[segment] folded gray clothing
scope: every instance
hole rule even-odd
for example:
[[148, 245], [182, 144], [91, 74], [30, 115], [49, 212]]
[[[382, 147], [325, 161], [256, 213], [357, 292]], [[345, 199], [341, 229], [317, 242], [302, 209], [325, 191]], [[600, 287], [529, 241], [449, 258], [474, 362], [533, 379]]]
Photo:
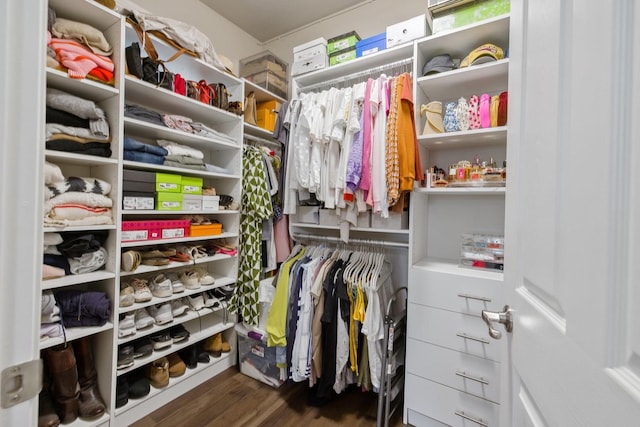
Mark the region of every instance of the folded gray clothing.
[[228, 135], [211, 128], [199, 122], [190, 123], [194, 133], [200, 136], [212, 138], [220, 139], [224, 141], [232, 143], [236, 143], [236, 140]]
[[171, 161], [167, 161], [166, 158], [163, 164], [165, 166], [166, 166], [178, 168], [183, 168], [202, 171], [206, 169], [204, 165], [197, 165], [185, 164], [177, 162]]
[[232, 170], [214, 165], [209, 164], [205, 164], [206, 170], [209, 172], [219, 173], [228, 174], [232, 174], [233, 172]]
[[177, 162], [183, 164], [196, 165], [200, 165], [204, 166], [204, 162], [202, 159], [198, 159], [190, 156], [182, 155], [178, 155], [172, 154], [174, 155], [169, 155], [165, 156], [165, 160], [168, 160], [173, 162]]
[[60, 90], [48, 87], [46, 97], [46, 106], [67, 112], [79, 117], [90, 120], [90, 129], [94, 134], [108, 136], [109, 134], [109, 125], [106, 119], [105, 112], [92, 101], [76, 96]]
[[40, 329], [40, 339], [47, 338], [54, 338], [63, 336], [64, 332], [63, 327], [60, 323], [42, 323]]
[[92, 252], [86, 253], [79, 257], [72, 258], [68, 258], [70, 269], [72, 274], [83, 274], [95, 271], [99, 269], [106, 264], [108, 254], [105, 248], [101, 247], [99, 250]]
[[45, 126], [45, 138], [48, 142], [52, 135], [59, 134], [63, 134], [71, 136], [91, 139], [97, 141], [107, 141], [110, 139], [108, 129], [106, 134], [102, 133], [96, 133], [91, 129], [67, 126], [59, 124], [51, 123], [47, 123]]

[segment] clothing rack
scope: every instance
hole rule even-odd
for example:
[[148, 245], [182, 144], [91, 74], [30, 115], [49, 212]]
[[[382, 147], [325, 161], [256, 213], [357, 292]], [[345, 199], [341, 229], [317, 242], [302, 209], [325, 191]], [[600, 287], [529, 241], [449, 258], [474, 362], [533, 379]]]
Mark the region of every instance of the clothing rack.
[[279, 142], [274, 140], [270, 140], [252, 135], [246, 134], [245, 133], [244, 138], [244, 139], [251, 143], [256, 144], [265, 145], [263, 146], [268, 146], [281, 151], [282, 149], [282, 144]]
[[306, 86], [300, 88], [299, 92], [304, 93], [306, 92], [319, 91], [333, 87], [340, 89], [360, 82], [364, 79], [374, 76], [376, 77], [383, 73], [388, 73], [392, 75], [397, 75], [406, 72], [411, 73], [413, 64], [413, 58], [408, 58], [379, 66], [373, 67], [369, 69], [357, 72], [319, 83]]
[[319, 235], [293, 232], [292, 237], [293, 241], [304, 240], [308, 240], [348, 245], [374, 246], [387, 247], [395, 247], [408, 248], [408, 243], [393, 242], [378, 240], [373, 240], [350, 238], [348, 242], [343, 242], [340, 238], [332, 236]]

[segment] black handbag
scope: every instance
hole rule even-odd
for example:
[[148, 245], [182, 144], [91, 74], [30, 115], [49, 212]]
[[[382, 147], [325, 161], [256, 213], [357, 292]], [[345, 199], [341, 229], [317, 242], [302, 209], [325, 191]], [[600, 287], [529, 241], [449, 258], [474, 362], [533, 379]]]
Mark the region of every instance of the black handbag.
[[143, 78], [142, 57], [141, 59], [140, 48], [139, 43], [133, 42], [130, 46], [125, 48], [125, 53], [127, 68], [129, 73], [141, 79]]
[[163, 62], [154, 60], [149, 57], [144, 57], [142, 61], [143, 80], [162, 88], [173, 91], [173, 86], [174, 74], [168, 70]]

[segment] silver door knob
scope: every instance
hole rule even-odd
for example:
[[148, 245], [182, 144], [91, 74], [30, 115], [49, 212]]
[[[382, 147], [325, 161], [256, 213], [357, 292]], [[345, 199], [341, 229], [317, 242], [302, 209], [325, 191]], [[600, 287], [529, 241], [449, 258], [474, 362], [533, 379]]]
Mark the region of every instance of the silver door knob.
[[504, 325], [507, 332], [512, 332], [513, 328], [512, 311], [508, 305], [505, 305], [502, 312], [495, 312], [486, 310], [482, 310], [481, 315], [483, 320], [489, 328], [489, 334], [492, 338], [497, 339], [501, 339], [502, 335], [501, 331], [494, 328], [494, 322], [500, 323]]

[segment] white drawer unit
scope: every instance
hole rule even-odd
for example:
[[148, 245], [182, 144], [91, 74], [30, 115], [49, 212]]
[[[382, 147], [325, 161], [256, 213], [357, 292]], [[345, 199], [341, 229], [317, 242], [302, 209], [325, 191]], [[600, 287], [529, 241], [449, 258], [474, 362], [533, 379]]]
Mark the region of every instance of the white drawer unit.
[[410, 373], [406, 377], [407, 387], [413, 390], [420, 390], [420, 393], [406, 393], [405, 398], [405, 404], [415, 412], [426, 416], [436, 421], [428, 424], [422, 424], [426, 419], [415, 415], [413, 420], [409, 420], [411, 425], [422, 426], [427, 425], [440, 426], [435, 422], [439, 422], [447, 426], [458, 427], [498, 427], [500, 405], [488, 401], [418, 376]]
[[[489, 337], [487, 327], [479, 317], [445, 310], [421, 306], [408, 302], [408, 322], [407, 329], [409, 338], [445, 347], [457, 351], [464, 352], [468, 354], [486, 358], [500, 362], [502, 341], [493, 340]], [[415, 369], [413, 365], [408, 364], [408, 369], [411, 373]], [[426, 359], [423, 363], [429, 363]]]
[[[505, 187], [495, 188], [451, 178], [446, 174], [447, 187], [438, 188], [415, 188], [411, 200], [411, 244], [408, 280], [407, 329], [407, 346], [404, 423], [420, 427], [453, 426], [498, 426], [507, 405], [501, 405], [501, 396], [505, 391], [502, 376], [507, 339], [493, 339], [482, 317], [482, 311], [501, 312], [505, 304], [503, 270], [482, 268], [482, 263], [464, 267], [460, 265], [463, 234], [504, 236]], [[506, 14], [491, 18], [448, 32], [420, 39], [415, 44], [415, 59], [418, 72], [414, 82], [416, 112], [416, 127], [422, 164], [448, 171], [459, 162], [472, 161], [479, 165], [503, 165], [507, 156], [507, 125], [496, 122], [483, 128], [459, 128], [442, 133], [422, 132], [427, 117], [417, 112], [428, 112], [427, 104], [441, 104], [445, 113], [445, 104], [471, 99], [487, 93], [496, 99], [508, 89], [509, 58], [479, 65], [422, 75], [423, 66], [438, 56], [447, 54], [454, 58], [464, 58], [481, 43], [491, 43], [508, 50], [510, 17]]]
[[448, 349], [409, 338], [407, 342], [407, 363], [414, 367], [413, 373], [436, 382], [493, 402], [498, 404], [500, 392], [500, 363], [487, 359]]

